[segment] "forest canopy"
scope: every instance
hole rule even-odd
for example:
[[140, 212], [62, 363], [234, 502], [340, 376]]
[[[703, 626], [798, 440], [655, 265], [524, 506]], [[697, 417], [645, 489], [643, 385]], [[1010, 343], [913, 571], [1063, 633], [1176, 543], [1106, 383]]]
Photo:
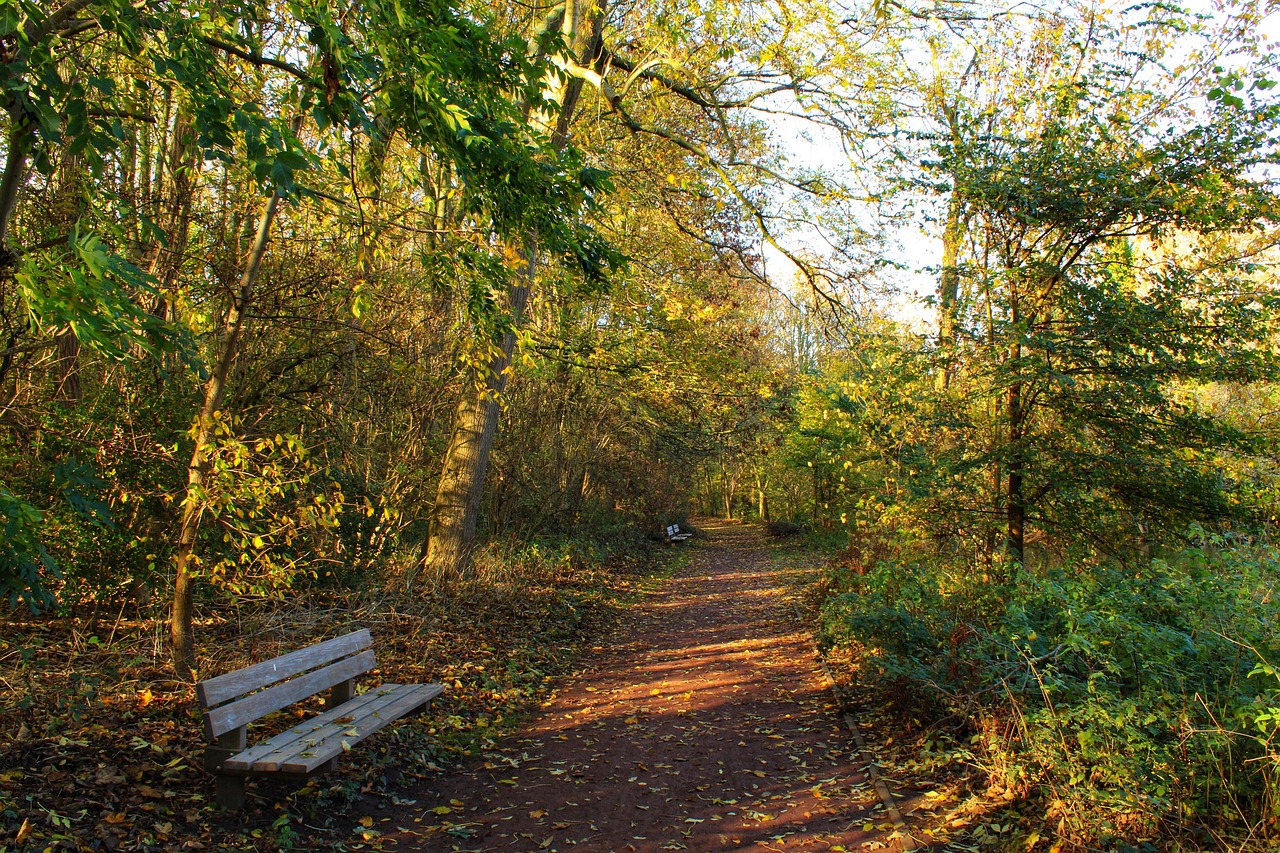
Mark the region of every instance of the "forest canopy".
[[[1256, 824], [1276, 809], [1276, 561], [1270, 543], [1280, 506], [1276, 465], [1279, 79], [1267, 5], [934, 2], [584, 2], [513, 4], [421, 0], [178, 2], [0, 0], [0, 593], [13, 611], [55, 620], [110, 601], [165, 626], [173, 669], [184, 678], [200, 666], [199, 618], [243, 602], [367, 588], [425, 597], [477, 581], [476, 554], [491, 543], [554, 538], [625, 544], [697, 513], [753, 519], [823, 538], [837, 553], [824, 593], [825, 642], [866, 653], [868, 673], [914, 690], [921, 719], [959, 718], [1007, 760], [1011, 787], [1070, 777], [1081, 791], [1054, 807], [1083, 834], [1102, 832], [1075, 810], [1081, 797], [1117, 831], [1137, 812], [1146, 826], [1225, 814], [1231, 801]], [[1015, 706], [1076, 744], [992, 735]], [[1159, 778], [1164, 794], [1129, 796], [1132, 778]], [[1216, 780], [1201, 786], [1176, 768], [1182, 760]]]

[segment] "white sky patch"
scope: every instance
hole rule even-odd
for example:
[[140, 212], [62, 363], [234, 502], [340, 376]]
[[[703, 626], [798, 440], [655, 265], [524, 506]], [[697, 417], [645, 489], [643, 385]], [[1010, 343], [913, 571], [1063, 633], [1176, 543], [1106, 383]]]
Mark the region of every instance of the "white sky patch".
[[[917, 217], [912, 225], [900, 228], [889, 222], [883, 258], [887, 263], [877, 275], [878, 294], [873, 301], [889, 316], [917, 333], [935, 332], [935, 309], [927, 300], [935, 294], [942, 253], [941, 222], [924, 222], [922, 217]], [[793, 167], [822, 170], [846, 185], [856, 185], [856, 173], [834, 129], [791, 116], [773, 114], [766, 117], [775, 143]], [[765, 240], [761, 247], [767, 277], [781, 292], [794, 293], [807, 286], [794, 263]], [[788, 250], [798, 255], [824, 256], [830, 248], [815, 226], [791, 227], [787, 232], [775, 235]], [[1280, 48], [1280, 10], [1269, 14], [1258, 27], [1270, 48]], [[1206, 13], [1218, 18], [1222, 14], [1209, 0], [1191, 0], [1183, 5], [1188, 11]], [[868, 204], [868, 226], [885, 230], [886, 222], [876, 222], [874, 212]], [[1206, 93], [1211, 84], [1205, 80]]]

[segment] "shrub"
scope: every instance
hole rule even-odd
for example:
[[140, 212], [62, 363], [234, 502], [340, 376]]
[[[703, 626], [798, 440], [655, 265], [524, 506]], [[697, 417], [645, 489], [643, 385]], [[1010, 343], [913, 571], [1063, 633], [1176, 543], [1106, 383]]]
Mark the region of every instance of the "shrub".
[[824, 612], [824, 642], [858, 645], [869, 672], [887, 681], [908, 682], [946, 713], [962, 718], [987, 751], [994, 783], [1043, 801], [1046, 817], [1075, 836], [1136, 838], [1163, 826], [1238, 821], [1257, 824], [1277, 815], [1277, 678], [1269, 662], [1280, 660], [1275, 593], [1280, 577], [1280, 558], [1269, 548], [1208, 541], [1137, 569], [1106, 562], [1073, 561], [1052, 569], [1020, 573], [1007, 585], [992, 584], [938, 560], [881, 561], [863, 577], [845, 575], [852, 588], [828, 600]]

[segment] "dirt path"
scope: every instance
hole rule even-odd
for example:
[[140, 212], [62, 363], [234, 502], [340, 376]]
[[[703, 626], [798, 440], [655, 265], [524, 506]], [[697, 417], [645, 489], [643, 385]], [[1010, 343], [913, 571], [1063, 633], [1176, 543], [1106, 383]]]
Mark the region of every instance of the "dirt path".
[[808, 637], [800, 630], [772, 572], [765, 542], [758, 528], [723, 524], [706, 526], [689, 565], [645, 601], [584, 673], [568, 681], [528, 728], [470, 767], [449, 774], [413, 793], [414, 805], [374, 816], [386, 849], [431, 851], [892, 850], [887, 819], [819, 672]]

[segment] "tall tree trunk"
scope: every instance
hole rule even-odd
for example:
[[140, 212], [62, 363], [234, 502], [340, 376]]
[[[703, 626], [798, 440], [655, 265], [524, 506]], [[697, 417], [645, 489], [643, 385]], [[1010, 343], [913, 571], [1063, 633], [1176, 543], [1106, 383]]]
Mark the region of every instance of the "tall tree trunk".
[[[66, 155], [58, 167], [58, 181], [51, 204], [52, 219], [48, 224], [55, 233], [72, 231], [81, 220], [87, 191], [83, 179], [82, 159], [77, 155]], [[75, 406], [82, 398], [82, 385], [79, 360], [81, 345], [73, 327], [69, 326], [53, 334], [56, 355], [54, 398], [61, 404]]]
[[55, 397], [61, 403], [72, 405], [78, 404], [82, 396], [82, 387], [79, 364], [80, 343], [74, 331], [68, 329], [55, 335], [56, 353], [56, 373], [57, 377]]
[[[943, 354], [943, 363], [936, 380], [937, 390], [945, 390], [949, 386], [955, 366], [959, 304], [959, 275], [958, 264], [959, 248], [964, 232], [963, 208], [961, 190], [957, 169], [952, 167], [953, 186], [948, 205], [942, 238], [943, 244], [942, 265], [939, 283], [939, 307], [938, 311], [939, 347]], [[956, 105], [952, 104], [943, 109], [951, 138], [952, 157], [960, 157], [964, 149], [963, 134]]]
[[761, 521], [769, 521], [769, 508], [766, 490], [767, 478], [762, 474], [757, 471], [756, 480], [758, 495], [758, 513]]
[[15, 269], [19, 253], [10, 245], [9, 230], [18, 200], [26, 166], [27, 157], [33, 136], [33, 122], [24, 115], [11, 114], [11, 129], [9, 134], [5, 166], [0, 178], [0, 274], [7, 275]]
[[[1020, 378], [1015, 378], [1009, 388], [1007, 400], [1008, 434], [1007, 439], [1008, 453], [1006, 506], [1007, 524], [1007, 541], [1010, 556], [1021, 565], [1024, 559], [1025, 528], [1024, 461], [1023, 457], [1026, 414], [1024, 405], [1023, 384]], [[1021, 343], [1015, 343], [1010, 348], [1009, 359], [1015, 374], [1020, 374]]]
[[196, 164], [195, 134], [188, 111], [179, 107], [174, 122], [173, 136], [168, 154], [168, 169], [170, 180], [163, 217], [166, 245], [156, 247], [149, 264], [151, 274], [159, 281], [161, 292], [152, 308], [152, 314], [166, 320], [169, 312], [167, 296], [175, 286], [184, 260], [189, 239], [193, 188], [192, 174]]
[[[515, 333], [513, 328], [504, 334], [500, 353], [492, 360], [484, 377], [473, 375], [461, 394], [437, 492], [436, 502], [431, 518], [425, 564], [428, 571], [438, 581], [461, 577], [468, 565], [475, 538], [483, 487], [498, 423], [499, 398], [504, 390], [515, 342]], [[524, 280], [510, 291], [509, 307], [514, 327], [522, 318], [535, 272], [536, 252], [530, 250]]]
[[963, 226], [961, 216], [961, 205], [958, 196], [954, 190], [948, 208], [943, 233], [942, 267], [939, 284], [939, 304], [938, 311], [939, 347], [943, 355], [943, 362], [937, 377], [938, 390], [945, 390], [949, 386], [955, 363], [956, 330], [958, 322], [959, 273], [958, 266], [959, 245], [963, 235]]
[[737, 475], [726, 466], [722, 470], [723, 495], [724, 509], [724, 517], [727, 521], [732, 519], [732, 511], [736, 497]]
[[215, 367], [206, 384], [202, 408], [199, 416], [194, 449], [188, 467], [188, 479], [182, 503], [183, 513], [175, 559], [176, 576], [170, 628], [174, 669], [180, 676], [190, 676], [194, 655], [193, 604], [194, 580], [192, 564], [202, 511], [200, 494], [211, 465], [207, 453], [213, 434], [214, 416], [221, 403], [229, 373], [252, 301], [257, 276], [269, 239], [270, 230], [281, 199], [281, 193], [277, 189], [265, 203], [260, 215], [256, 237], [247, 257], [238, 288], [227, 314], [224, 337]]
[[[462, 577], [473, 550], [489, 460], [498, 425], [499, 409], [498, 397], [505, 385], [515, 341], [514, 330], [504, 335], [500, 355], [492, 361], [488, 378], [472, 376], [462, 391], [431, 517], [428, 548], [424, 568], [439, 581]], [[590, 65], [601, 52], [604, 2], [597, 3], [591, 10], [593, 17], [589, 36], [583, 39], [580, 26], [585, 7], [577, 0], [566, 0], [560, 22], [560, 36]], [[554, 120], [544, 115], [530, 117], [532, 121], [550, 135], [554, 146], [560, 149], [568, 141], [569, 128], [581, 91], [582, 79], [554, 75], [548, 85], [557, 87], [561, 107]], [[508, 307], [513, 329], [522, 319], [537, 268], [537, 246], [531, 238], [526, 249], [527, 267], [520, 281], [509, 289]]]

